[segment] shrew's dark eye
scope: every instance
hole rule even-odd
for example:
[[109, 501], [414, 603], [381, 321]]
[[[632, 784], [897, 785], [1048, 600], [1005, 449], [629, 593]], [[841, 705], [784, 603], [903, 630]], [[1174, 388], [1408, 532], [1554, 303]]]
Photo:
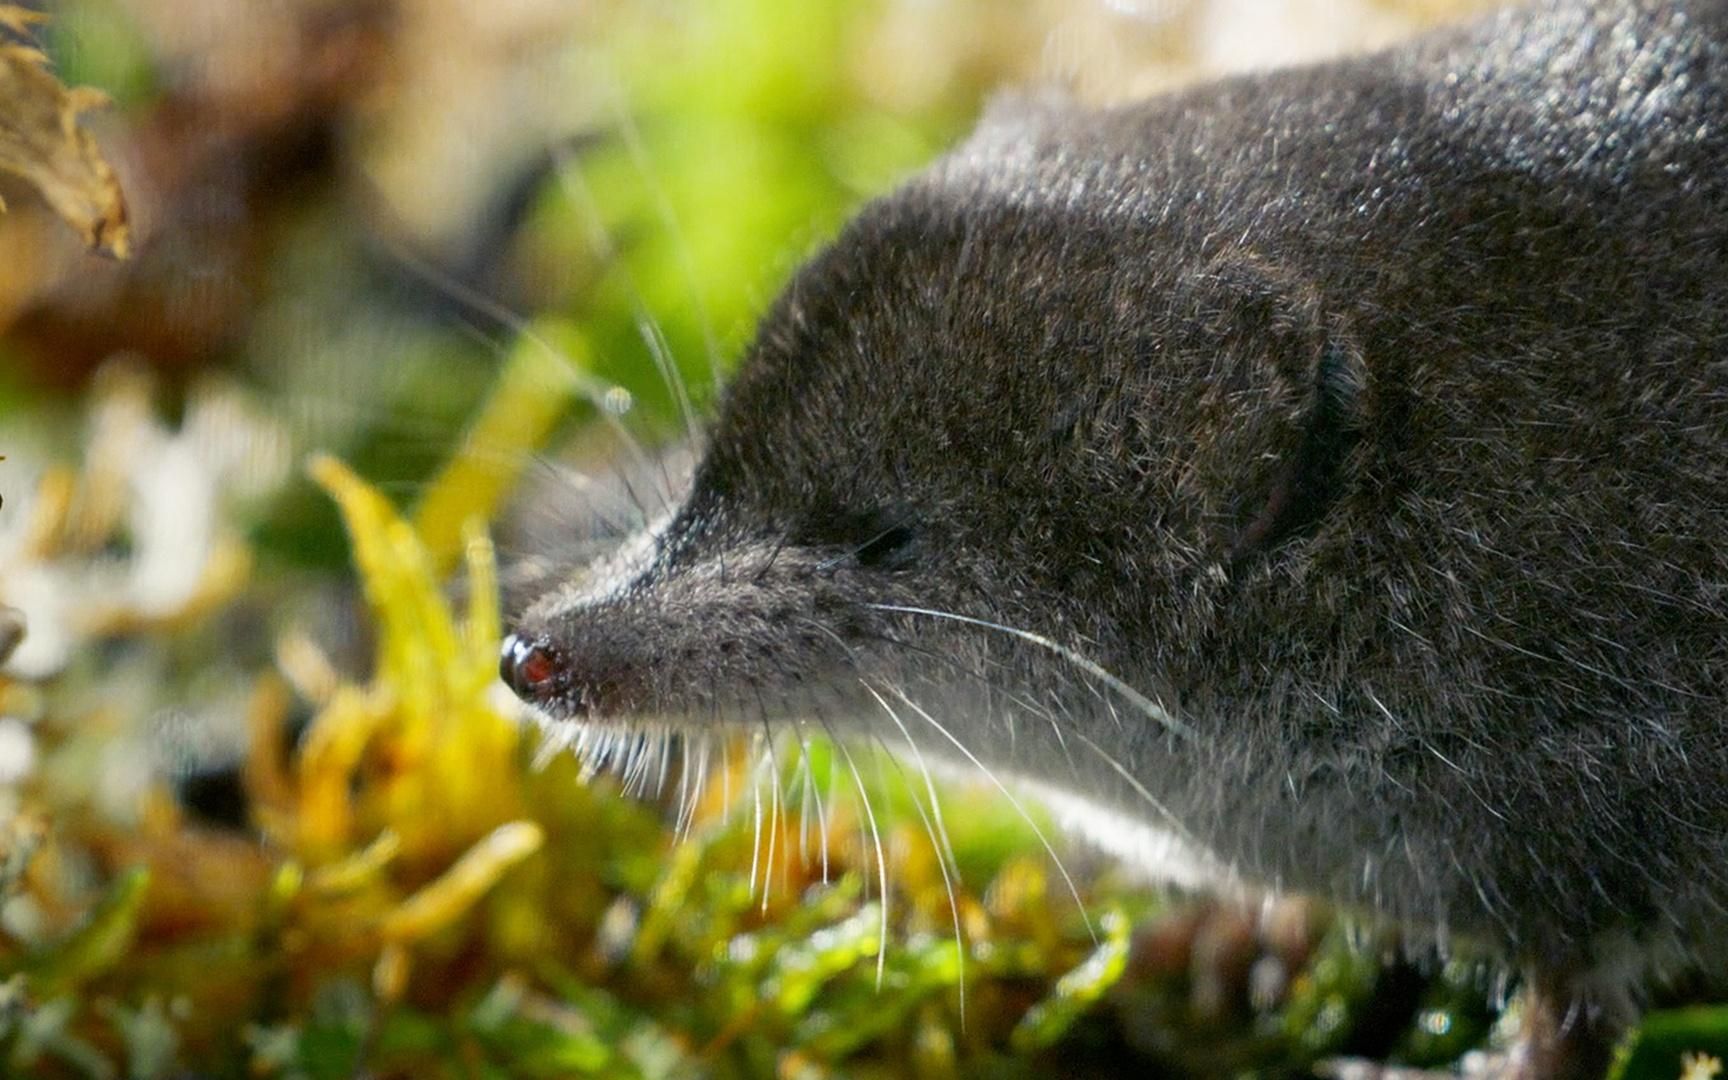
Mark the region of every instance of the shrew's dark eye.
[[891, 510], [878, 509], [865, 511], [824, 509], [810, 514], [793, 537], [795, 543], [832, 550], [834, 556], [822, 564], [822, 569], [830, 569], [845, 563], [880, 570], [894, 570], [908, 565], [915, 551], [918, 532], [913, 514], [898, 508]]
[[882, 528], [856, 548], [853, 556], [860, 565], [876, 569], [893, 569], [906, 565], [910, 559], [912, 543], [915, 537], [914, 530], [907, 524], [896, 524]]

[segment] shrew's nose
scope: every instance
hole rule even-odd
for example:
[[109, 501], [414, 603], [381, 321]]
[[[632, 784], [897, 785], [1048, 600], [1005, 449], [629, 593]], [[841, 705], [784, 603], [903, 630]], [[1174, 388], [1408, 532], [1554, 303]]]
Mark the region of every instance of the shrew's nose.
[[524, 701], [535, 702], [543, 700], [552, 692], [559, 668], [556, 657], [550, 648], [541, 642], [511, 633], [503, 642], [500, 659], [500, 677]]

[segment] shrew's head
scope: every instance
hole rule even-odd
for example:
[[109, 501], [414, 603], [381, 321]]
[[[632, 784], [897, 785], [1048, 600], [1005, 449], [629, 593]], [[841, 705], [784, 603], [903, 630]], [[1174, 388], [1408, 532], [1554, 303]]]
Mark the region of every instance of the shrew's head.
[[1054, 652], [1000, 626], [1077, 646], [1109, 666], [1156, 672], [1161, 654], [1197, 639], [1220, 568], [1305, 526], [1320, 509], [1325, 481], [1342, 450], [1353, 358], [1336, 344], [1313, 296], [1249, 254], [1201, 253], [1173, 227], [1064, 197], [1028, 198], [941, 170], [865, 210], [834, 244], [799, 272], [767, 316], [720, 410], [688, 496], [668, 519], [535, 603], [516, 624], [502, 663], [507, 683], [554, 718], [669, 718], [692, 727], [811, 707], [841, 718], [875, 710], [864, 683], [1025, 702], [1078, 681]]

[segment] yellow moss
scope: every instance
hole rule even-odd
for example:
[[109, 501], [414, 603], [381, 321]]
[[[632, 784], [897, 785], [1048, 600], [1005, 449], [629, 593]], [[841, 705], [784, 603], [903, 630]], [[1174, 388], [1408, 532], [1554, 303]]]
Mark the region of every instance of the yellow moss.
[[539, 849], [544, 841], [544, 831], [534, 822], [516, 821], [501, 826], [467, 851], [443, 874], [408, 898], [384, 919], [381, 929], [386, 941], [409, 942], [422, 939], [455, 921], [511, 867]]
[[305, 736], [296, 770], [299, 782], [298, 849], [315, 863], [336, 857], [349, 840], [354, 814], [349, 798], [353, 775], [373, 733], [384, 717], [371, 696], [356, 688], [344, 686], [313, 720]]
[[401, 848], [400, 839], [394, 832], [386, 831], [377, 836], [369, 845], [337, 862], [319, 868], [309, 879], [308, 884], [312, 891], [324, 897], [336, 897], [358, 892], [379, 882], [385, 869], [398, 855]]
[[248, 750], [243, 766], [243, 779], [250, 806], [268, 832], [280, 835], [275, 829], [276, 820], [290, 813], [294, 799], [294, 785], [284, 766], [281, 750], [284, 744], [284, 725], [291, 702], [288, 688], [279, 677], [267, 674], [256, 680], [248, 706]]
[[[520, 732], [489, 705], [486, 693], [494, 678], [500, 632], [492, 548], [479, 521], [471, 518], [465, 529], [470, 596], [460, 622], [447, 602], [432, 560], [415, 529], [382, 496], [334, 459], [319, 457], [310, 464], [311, 474], [337, 501], [349, 531], [378, 641], [372, 691], [389, 697], [372, 727], [352, 750], [363, 750], [372, 739], [364, 807], [355, 809], [371, 827], [395, 829], [412, 861], [469, 841], [518, 811], [516, 755]], [[321, 776], [316, 813], [329, 824], [337, 821], [338, 809], [329, 802], [339, 784], [346, 792], [348, 777]], [[337, 710], [334, 700], [321, 716], [352, 725], [356, 714], [351, 702]], [[361, 762], [357, 752], [327, 761], [352, 771]], [[323, 843], [347, 834], [320, 827], [307, 837]]]

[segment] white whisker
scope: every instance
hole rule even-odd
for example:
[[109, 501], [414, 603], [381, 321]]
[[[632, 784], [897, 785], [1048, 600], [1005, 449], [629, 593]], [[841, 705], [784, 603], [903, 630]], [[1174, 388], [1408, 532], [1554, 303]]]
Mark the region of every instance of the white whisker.
[[[473, 289], [417, 256], [405, 247], [385, 240], [391, 255], [406, 269], [470, 309], [502, 325], [558, 362], [558, 372], [596, 412], [620, 440], [626, 451], [642, 465], [650, 466], [654, 463], [637, 438], [627, 429], [609, 404], [617, 387], [591, 376], [572, 358], [560, 350], [535, 329], [529, 320], [489, 297]], [[661, 501], [663, 506], [672, 497], [669, 479]]]
[[[687, 840], [694, 825], [695, 817], [700, 807], [700, 802], [710, 765], [711, 738], [705, 734], [698, 743], [694, 758], [687, 756], [684, 765], [686, 774], [694, 773], [689, 801], [674, 835], [678, 843]], [[689, 743], [685, 746], [688, 754]]]
[[869, 683], [859, 680], [865, 689], [881, 706], [904, 737], [920, 772], [930, 805], [930, 813], [926, 812], [915, 791], [912, 795], [914, 804], [936, 851], [950, 910], [955, 937], [959, 1021], [963, 1032], [966, 1019], [965, 942], [958, 905], [955, 880], [960, 873], [942, 816], [941, 807], [928, 766], [910, 731], [887, 701]]
[[878, 872], [879, 902], [881, 910], [876, 970], [876, 990], [880, 992], [885, 972], [885, 960], [888, 943], [889, 902], [886, 857], [873, 808], [851, 753], [844, 743], [836, 741], [834, 745], [844, 758], [853, 778], [863, 806], [874, 846]]
[[1125, 698], [1147, 717], [1182, 738], [1194, 738], [1193, 731], [1173, 715], [1162, 705], [1152, 700], [1089, 658], [1071, 648], [1040, 634], [988, 620], [932, 609], [890, 604], [867, 604], [872, 609], [944, 619], [1005, 633], [1050, 651], [1090, 674]]
[[721, 766], [722, 790], [722, 823], [730, 821], [733, 794], [731, 788], [732, 765], [731, 760], [731, 746], [732, 740], [723, 738], [721, 744], [722, 761]]
[[807, 867], [809, 859], [808, 846], [809, 823], [813, 815], [811, 796], [810, 762], [800, 737], [798, 764], [788, 782], [786, 799], [790, 805], [792, 793], [796, 791], [799, 799], [798, 814], [798, 847], [800, 866]]
[[751, 861], [749, 876], [749, 896], [756, 896], [758, 872], [761, 867], [763, 819], [763, 811], [761, 785], [761, 768], [762, 760], [759, 756], [752, 768], [750, 781], [753, 807], [753, 836]]
[[674, 212], [672, 205], [652, 166], [635, 117], [620, 94], [614, 94], [611, 103], [624, 144], [644, 182], [644, 187], [664, 228], [671, 239], [687, 289], [689, 303], [696, 316], [702, 335], [713, 388], [718, 388], [722, 382], [720, 347], [713, 323], [698, 286], [699, 278], [684, 231]]
[[1022, 804], [1001, 780], [958, 739], [928, 712], [907, 696], [904, 690], [896, 687], [892, 689], [898, 697], [943, 736], [985, 776], [1009, 802], [1031, 829], [1056, 867], [1076, 905], [1094, 943], [1100, 940], [1077, 887], [1064, 862], [1044, 833]]
[[819, 854], [821, 869], [821, 879], [825, 885], [829, 879], [828, 821], [821, 791], [817, 783], [809, 753], [808, 739], [800, 731], [798, 738], [802, 763], [801, 768], [805, 783], [803, 794], [806, 805], [800, 816], [800, 837], [801, 855], [807, 858], [807, 831], [810, 815], [808, 804], [814, 804], [818, 833]]
[[[631, 307], [638, 335], [647, 350], [661, 380], [671, 396], [693, 446], [700, 443], [701, 431], [685, 382], [658, 321], [654, 317], [635, 278], [619, 255], [618, 246], [605, 224], [593, 194], [567, 149], [561, 148], [554, 153], [555, 172], [561, 187], [582, 206], [584, 220], [588, 223], [589, 241], [599, 261], [609, 265], [612, 273], [619, 275], [631, 297]], [[628, 113], [622, 114], [628, 124]], [[682, 237], [674, 234], [675, 241]]]
[[764, 749], [768, 766], [771, 806], [769, 821], [769, 834], [761, 903], [761, 913], [766, 914], [771, 893], [771, 879], [774, 866], [779, 830], [781, 796], [780, 785], [780, 774], [775, 753], [772, 733], [767, 727], [767, 718], [764, 712]]

